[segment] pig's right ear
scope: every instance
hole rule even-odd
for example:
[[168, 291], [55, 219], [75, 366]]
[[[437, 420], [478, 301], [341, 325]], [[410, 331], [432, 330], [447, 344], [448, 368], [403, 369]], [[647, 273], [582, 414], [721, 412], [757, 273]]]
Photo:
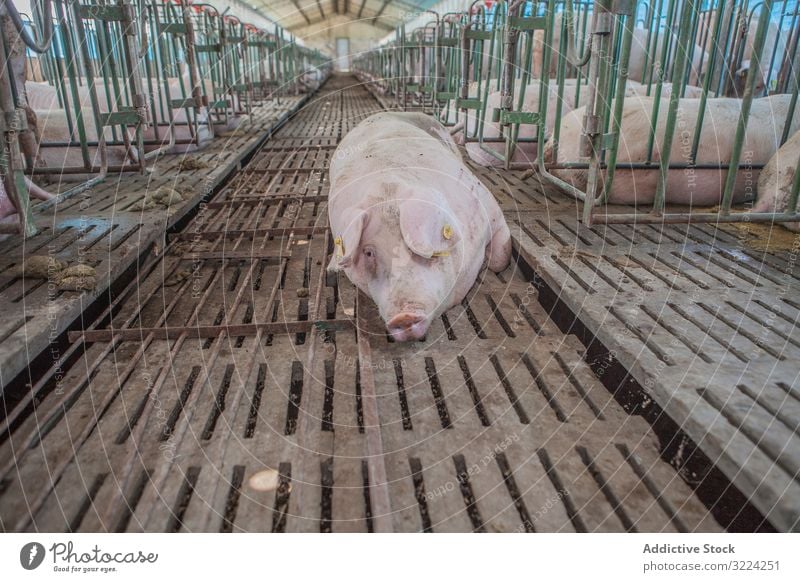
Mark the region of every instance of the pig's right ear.
[[[338, 271], [351, 265], [354, 257], [359, 247], [360, 240], [367, 221], [367, 214], [363, 210], [357, 209], [345, 211], [341, 216], [337, 226], [342, 226], [341, 231], [337, 232], [335, 229], [332, 233], [334, 237], [334, 248], [333, 255], [329, 263], [327, 271]], [[335, 228], [333, 224], [331, 226]]]

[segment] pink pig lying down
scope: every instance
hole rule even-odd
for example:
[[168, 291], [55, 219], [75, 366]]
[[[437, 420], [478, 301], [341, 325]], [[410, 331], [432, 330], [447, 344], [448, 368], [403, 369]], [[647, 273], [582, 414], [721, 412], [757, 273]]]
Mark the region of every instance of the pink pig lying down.
[[[550, 138], [556, 123], [556, 109], [560, 100], [562, 105], [561, 117], [579, 107], [583, 107], [587, 102], [590, 90], [586, 84], [576, 84], [576, 79], [565, 79], [563, 93], [555, 82], [548, 84], [548, 96], [547, 117], [545, 125], [546, 139]], [[482, 145], [475, 142], [471, 142], [466, 145], [467, 154], [477, 164], [486, 167], [502, 167], [505, 162], [485, 150], [491, 150], [501, 154], [505, 152], [505, 142], [486, 142]], [[486, 117], [483, 134], [485, 138], [498, 138], [501, 134], [499, 124], [491, 121], [491, 111], [501, 106], [501, 92], [496, 91], [489, 93], [487, 98]], [[513, 163], [534, 165], [539, 145], [532, 141], [523, 141], [518, 144], [512, 159]], [[525, 88], [522, 112], [538, 112], [541, 87], [540, 81], [533, 80]], [[470, 136], [474, 136], [477, 131], [477, 118], [474, 110], [469, 110], [459, 123], [450, 130], [457, 144], [463, 144], [465, 140], [463, 131], [464, 123], [468, 124]], [[626, 96], [646, 95], [648, 90], [655, 94], [656, 85], [643, 85], [635, 81], [628, 80], [625, 89]], [[520, 127], [519, 139], [531, 139], [538, 136], [538, 126], [523, 123]], [[685, 98], [698, 98], [702, 96], [702, 89], [687, 84], [684, 93]], [[672, 92], [672, 83], [666, 82], [661, 85], [661, 97], [669, 97]], [[514, 92], [514, 109], [517, 108], [519, 91], [522, 87], [521, 80], [516, 80]]]
[[383, 112], [369, 117], [346, 135], [334, 153], [330, 168], [331, 190], [328, 218], [337, 247], [327, 269], [335, 271], [342, 270], [355, 285], [375, 301], [391, 335], [399, 342], [424, 338], [431, 321], [462, 301], [475, 282], [486, 258], [490, 270], [500, 272], [508, 266], [511, 253], [510, 232], [499, 206], [490, 192], [465, 165], [455, 144], [443, 126], [429, 116], [418, 113]]
[[[786, 142], [772, 157], [759, 175], [757, 200], [750, 212], [787, 212], [800, 154], [800, 131], [789, 138]], [[800, 222], [783, 222], [777, 223], [791, 231], [800, 232]]]
[[[734, 193], [734, 202], [740, 202], [754, 197], [759, 170], [753, 166], [766, 164], [778, 149], [792, 95], [782, 94], [753, 100], [746, 132]], [[730, 163], [742, 101], [730, 98], [708, 99], [695, 165], [725, 164]], [[668, 171], [666, 201], [676, 204], [713, 205], [721, 201], [728, 169], [688, 168], [674, 168]], [[625, 98], [617, 160], [619, 164], [646, 162], [654, 98], [634, 96]], [[660, 170], [617, 168], [609, 202], [619, 204], [649, 204], [654, 201]], [[701, 101], [697, 99], [680, 99], [675, 130], [671, 151], [670, 164], [685, 164], [689, 162]], [[579, 154], [579, 142], [586, 108], [573, 110], [564, 117], [559, 145], [558, 163], [585, 161]], [[652, 160], [657, 163], [666, 128], [668, 100], [662, 99], [655, 131], [655, 142]], [[584, 169], [553, 169], [553, 174], [581, 189], [586, 187], [588, 171]], [[790, 126], [790, 135], [800, 128], [800, 108], [796, 108]], [[546, 155], [550, 156], [553, 143], [547, 143]]]

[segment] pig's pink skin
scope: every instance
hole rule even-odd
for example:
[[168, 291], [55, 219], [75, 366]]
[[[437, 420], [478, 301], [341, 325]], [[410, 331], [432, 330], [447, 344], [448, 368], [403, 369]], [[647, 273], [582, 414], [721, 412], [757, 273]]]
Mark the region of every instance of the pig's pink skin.
[[[777, 150], [789, 108], [791, 95], [777, 95], [754, 100], [746, 133], [742, 161], [749, 160], [753, 165], [766, 164]], [[696, 164], [726, 163], [730, 161], [741, 104], [741, 100], [726, 98], [708, 99]], [[700, 169], [690, 170], [674, 169], [668, 173], [666, 201], [677, 204], [711, 205], [720, 203], [728, 170]], [[648, 135], [654, 98], [644, 97], [629, 97], [625, 100], [618, 163], [646, 162]], [[620, 204], [649, 204], [654, 200], [659, 174], [658, 170], [632, 170], [618, 169], [615, 174], [610, 202]], [[696, 99], [681, 99], [677, 127], [671, 155], [671, 163], [686, 163], [691, 150], [700, 101]], [[558, 159], [560, 163], [582, 161], [578, 149], [585, 109], [578, 109], [565, 116], [562, 127]], [[733, 200], [739, 202], [754, 197], [759, 169], [738, 171]], [[581, 189], [586, 188], [587, 170], [553, 170], [554, 174]], [[668, 100], [662, 100], [657, 126], [653, 161], [659, 161], [659, 148], [665, 131]], [[795, 132], [800, 124], [800, 107], [792, 119], [790, 131]]]
[[[16, 214], [16, 210], [6, 192], [4, 182], [0, 179], [0, 219], [12, 216]], [[41, 200], [47, 200], [52, 199], [55, 195], [41, 188], [26, 177], [25, 179], [28, 186], [30, 198], [37, 198]]]
[[[70, 141], [70, 134], [65, 111], [61, 109], [55, 87], [45, 83], [27, 81], [25, 85], [28, 103], [36, 118], [36, 128], [42, 143]], [[59, 148], [47, 147], [39, 149], [38, 156], [45, 166], [55, 167], [84, 165], [80, 147]], [[171, 130], [166, 125], [159, 126], [159, 144], [149, 144], [145, 146], [145, 151], [152, 151], [169, 143], [170, 131], [174, 132], [176, 141], [186, 140], [192, 137], [187, 121], [186, 110], [181, 108], [173, 110], [173, 120], [175, 124]], [[85, 85], [78, 88], [78, 99], [82, 109], [87, 138], [92, 141], [97, 140], [98, 134], [92, 110], [89, 88]], [[134, 150], [127, 156], [121, 146], [109, 146], [107, 150], [109, 166], [120, 166], [138, 161], [138, 153]], [[170, 99], [182, 97], [181, 82], [188, 93], [190, 85], [188, 73], [182, 78], [169, 77]], [[153, 78], [152, 84], [158, 88], [157, 101], [148, 105], [158, 108], [159, 118], [166, 114], [167, 98], [163, 91], [163, 83]], [[108, 112], [107, 98], [102, 79], [97, 78], [95, 86], [101, 113]], [[203, 109], [199, 114], [201, 122], [199, 129], [201, 146], [211, 139], [206, 124], [207, 110]], [[234, 129], [241, 120], [241, 116], [231, 116], [226, 127], [218, 126], [217, 130], [222, 132]], [[150, 123], [144, 131], [144, 139], [149, 142], [156, 139], [155, 127]], [[193, 145], [177, 144], [170, 153], [182, 153], [198, 149]], [[95, 166], [100, 166], [101, 160], [96, 148], [90, 148], [90, 158]], [[65, 174], [61, 180], [83, 180], [86, 176]], [[211, 81], [203, 79], [204, 91], [212, 91]], [[111, 140], [113, 136], [111, 129], [105, 128], [106, 140]], [[74, 104], [70, 102], [70, 113], [75, 123]], [[135, 144], [135, 133], [131, 130], [129, 134]], [[77, 126], [73, 125], [76, 139], [78, 135]], [[168, 119], [159, 119], [163, 124]]]
[[[650, 55], [654, 53], [647, 48], [652, 46], [653, 40], [647, 28], [634, 28], [628, 70], [628, 78], [643, 83], [654, 65], [654, 60]], [[708, 68], [708, 53], [701, 47], [695, 44], [692, 50], [692, 62], [690, 67], [688, 84], [696, 86], [702, 86], [704, 73]], [[656, 50], [655, 54], [661, 56], [666, 35], [663, 31], [658, 33]], [[675, 33], [669, 32], [670, 37], [668, 41], [669, 46], [677, 46], [678, 37]]]
[[[800, 154], [800, 131], [789, 138], [786, 142], [772, 157], [759, 175], [757, 200], [750, 212], [786, 212]], [[794, 232], [800, 232], [800, 222], [781, 222], [780, 225]]]
[[[552, 134], [556, 121], [556, 108], [560, 99], [562, 100], [561, 117], [586, 103], [590, 89], [585, 85], [577, 86], [575, 79], [566, 79], [562, 94], [555, 82], [549, 83], [548, 113], [545, 127], [547, 138]], [[485, 167], [503, 167], [504, 162], [491, 154], [487, 149], [504, 155], [506, 144], [498, 142], [486, 142], [482, 144], [471, 142], [466, 145], [467, 153], [474, 162]], [[512, 158], [512, 163], [522, 163], [531, 165], [535, 163], [538, 147], [537, 142], [520, 142]], [[533, 81], [526, 86], [522, 111], [531, 112], [539, 111], [540, 81]], [[500, 136], [500, 126], [492, 121], [488, 112], [484, 127], [484, 138], [495, 138]], [[628, 79], [626, 86], [626, 96], [645, 95], [649, 87]], [[534, 138], [537, 134], [537, 126], [525, 124], [520, 126], [519, 138], [524, 139]], [[501, 102], [500, 92], [495, 91], [489, 94], [487, 101], [487, 112], [499, 107]], [[702, 88], [687, 85], [684, 93], [687, 98], [699, 98], [702, 94]], [[477, 120], [474, 111], [470, 110], [466, 117], [465, 123], [469, 123], [470, 135], [473, 135]], [[672, 90], [672, 83], [662, 83], [662, 97], [670, 97]], [[464, 129], [454, 134], [455, 143], [464, 144]], [[515, 84], [515, 110], [521, 85], [518, 79]], [[655, 92], [655, 85], [651, 85], [650, 91]]]
[[0, 220], [10, 216], [16, 214], [16, 210], [13, 205], [7, 194], [3, 183], [0, 179]]
[[[503, 154], [505, 150], [505, 144], [500, 142], [487, 142], [483, 144], [472, 142], [466, 145], [467, 153], [474, 162], [485, 167], [502, 167], [505, 163], [485, 150], [490, 150]], [[491, 120], [492, 111], [501, 105], [501, 94], [498, 90], [489, 94], [487, 99], [486, 114], [483, 133], [483, 138], [498, 138], [501, 134], [499, 125]], [[539, 110], [539, 98], [541, 85], [539, 81], [533, 81], [526, 86], [522, 111], [530, 112]], [[533, 164], [536, 157], [538, 147], [536, 143], [530, 142], [519, 144], [511, 161]], [[554, 112], [559, 99], [559, 92], [556, 83], [549, 83], [548, 88], [548, 112], [546, 127], [546, 133], [550, 133], [554, 125]], [[538, 130], [537, 126], [525, 124], [520, 126], [519, 139], [528, 139], [536, 137]], [[567, 95], [576, 88], [574, 83], [568, 83], [565, 87], [565, 97], [562, 110], [567, 112], [572, 110], [571, 101]], [[471, 135], [476, 122], [474, 110], [470, 110], [465, 121], [471, 129]], [[518, 96], [522, 87], [521, 80], [516, 80], [515, 85], [514, 100], [516, 109]], [[581, 93], [587, 93], [584, 86]]]
[[[457, 148], [447, 132], [438, 122], [423, 114], [386, 112], [371, 116], [346, 135], [334, 153], [330, 168], [331, 186], [329, 217], [333, 236], [343, 238], [344, 255], [335, 252], [328, 269], [343, 269], [352, 282], [374, 300], [384, 321], [392, 324], [389, 331], [396, 339], [403, 341], [422, 337], [433, 319], [461, 301], [475, 282], [486, 258], [491, 270], [502, 271], [509, 263], [511, 248], [510, 233], [496, 200], [464, 164]], [[453, 233], [448, 240], [445, 236], [445, 226]], [[435, 257], [434, 253], [450, 253]]]
[[[756, 97], [762, 96], [766, 87], [765, 81], [771, 75], [775, 79], [783, 61], [787, 50], [786, 42], [789, 35], [781, 34], [779, 26], [774, 22], [769, 22], [764, 47], [763, 55], [760, 61], [760, 74], [757, 78], [754, 93]], [[735, 72], [730, 93], [731, 97], [743, 95], [746, 76], [748, 72], [753, 55], [757, 24], [754, 20], [747, 28], [747, 34], [742, 53], [742, 59], [740, 69]], [[696, 30], [696, 43], [701, 44], [710, 55], [713, 43], [713, 37], [712, 33], [717, 20], [718, 12], [714, 10], [702, 12]]]

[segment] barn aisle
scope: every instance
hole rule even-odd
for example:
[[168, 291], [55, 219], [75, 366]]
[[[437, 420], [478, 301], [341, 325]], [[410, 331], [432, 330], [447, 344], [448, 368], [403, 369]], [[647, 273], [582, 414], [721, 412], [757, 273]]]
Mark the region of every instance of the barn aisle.
[[[6, 412], [0, 454], [0, 526], [8, 531], [719, 531], [729, 515], [705, 503], [661, 454], [664, 433], [619, 394], [613, 396], [587, 362], [581, 337], [562, 331], [564, 308], [548, 311], [548, 290], [522, 263], [498, 275], [485, 274], [466, 301], [434, 323], [424, 343], [391, 343], [371, 303], [343, 279], [326, 275], [324, 268], [333, 245], [326, 217], [327, 166], [340, 137], [381, 106], [353, 76], [334, 76], [290, 121], [259, 147], [249, 163], [167, 240], [161, 252], [144, 257], [137, 274], [113, 297], [111, 309], [68, 335], [77, 356], [66, 369], [40, 370], [32, 393]], [[510, 191], [492, 175], [483, 176], [505, 204], [514, 198], [519, 255], [537, 269], [546, 239], [530, 195], [517, 174], [510, 174]], [[742, 529], [769, 528], [743, 503], [726, 526]], [[571, 222], [561, 217], [549, 237], [568, 245]], [[554, 265], [570, 265], [570, 255], [555, 256]], [[552, 199], [564, 212], [569, 215], [566, 199]]]

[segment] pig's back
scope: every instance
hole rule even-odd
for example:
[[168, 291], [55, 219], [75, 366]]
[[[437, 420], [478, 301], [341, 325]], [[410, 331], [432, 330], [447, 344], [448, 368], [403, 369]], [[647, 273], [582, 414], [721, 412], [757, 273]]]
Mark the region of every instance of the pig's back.
[[[707, 109], [704, 115], [696, 163], [727, 163], [730, 159], [741, 108], [741, 100], [730, 98], [716, 98], [707, 100]], [[777, 149], [789, 108], [790, 95], [777, 95], [754, 100], [746, 133], [743, 151], [752, 156], [751, 163], [766, 163]], [[623, 111], [618, 162], [641, 162], [646, 161], [654, 97], [628, 96]], [[700, 99], [682, 99], [676, 132], [672, 144], [671, 161], [677, 163], [688, 161], [700, 108]], [[578, 149], [585, 107], [567, 114], [562, 124], [559, 161], [574, 161], [580, 158]], [[666, 122], [669, 99], [662, 99], [653, 149], [653, 162], [660, 159], [659, 151], [666, 128]], [[800, 129], [800, 107], [797, 107], [790, 127], [790, 134]]]
[[461, 155], [452, 138], [443, 126], [429, 116], [418, 113], [383, 112], [371, 116], [363, 121], [344, 137], [335, 151], [331, 162], [330, 171], [332, 182], [350, 178], [373, 169], [402, 168], [412, 163], [416, 165], [425, 158], [435, 165], [443, 167], [462, 163]]

